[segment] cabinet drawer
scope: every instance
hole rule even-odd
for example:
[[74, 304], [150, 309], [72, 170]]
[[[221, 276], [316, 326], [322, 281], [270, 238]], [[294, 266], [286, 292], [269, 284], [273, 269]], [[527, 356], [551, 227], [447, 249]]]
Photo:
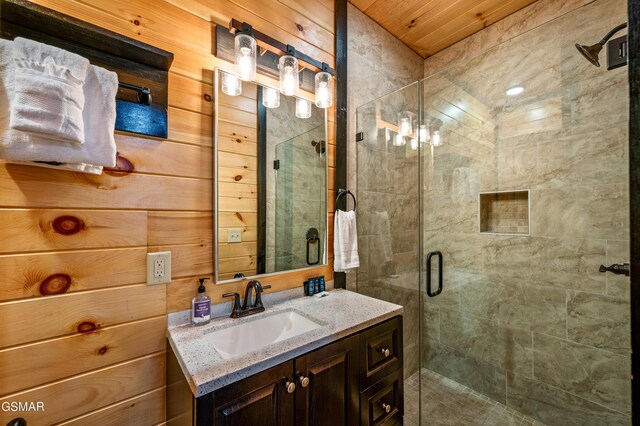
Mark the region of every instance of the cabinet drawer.
[[361, 356], [360, 369], [361, 387], [365, 389], [372, 384], [396, 370], [402, 368], [402, 317], [398, 316], [361, 333], [359, 337], [360, 355]]
[[392, 425], [402, 419], [403, 413], [403, 387], [402, 370], [400, 369], [376, 383], [365, 392], [361, 393], [360, 402], [360, 426]]

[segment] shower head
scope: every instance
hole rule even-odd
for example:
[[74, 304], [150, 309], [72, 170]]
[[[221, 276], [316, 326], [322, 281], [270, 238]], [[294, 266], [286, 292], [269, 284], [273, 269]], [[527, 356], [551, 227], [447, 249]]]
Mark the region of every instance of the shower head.
[[599, 54], [603, 47], [612, 36], [619, 31], [627, 27], [627, 23], [624, 23], [617, 26], [611, 30], [597, 43], [590, 46], [580, 44], [576, 43], [575, 46], [577, 49], [589, 62], [598, 67], [600, 66], [599, 59]]
[[602, 43], [597, 43], [593, 45], [589, 46], [583, 45], [576, 43], [575, 46], [580, 53], [590, 62], [594, 65], [598, 67], [600, 66], [599, 59], [599, 54], [603, 47]]

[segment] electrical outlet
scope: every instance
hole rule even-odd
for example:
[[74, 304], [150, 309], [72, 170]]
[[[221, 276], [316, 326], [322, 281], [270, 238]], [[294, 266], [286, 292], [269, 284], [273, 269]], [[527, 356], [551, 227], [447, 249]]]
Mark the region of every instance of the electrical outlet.
[[242, 242], [242, 229], [240, 228], [229, 228], [227, 231], [227, 242], [230, 243], [237, 243]]
[[152, 284], [171, 283], [171, 252], [156, 252], [147, 254], [147, 284]]

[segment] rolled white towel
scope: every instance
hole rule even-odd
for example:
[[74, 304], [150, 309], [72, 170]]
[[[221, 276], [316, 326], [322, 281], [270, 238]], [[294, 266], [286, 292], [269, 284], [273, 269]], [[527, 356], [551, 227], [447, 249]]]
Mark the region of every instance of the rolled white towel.
[[18, 37], [14, 42], [13, 51], [13, 58], [15, 66], [14, 97], [11, 105], [10, 128], [40, 136], [77, 143], [83, 143], [85, 139], [83, 117], [83, 110], [85, 103], [83, 88], [90, 64], [86, 58], [49, 45]]

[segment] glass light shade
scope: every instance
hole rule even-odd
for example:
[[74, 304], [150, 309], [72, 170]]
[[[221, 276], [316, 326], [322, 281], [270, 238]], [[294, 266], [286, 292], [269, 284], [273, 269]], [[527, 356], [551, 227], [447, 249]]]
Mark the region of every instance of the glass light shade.
[[237, 96], [241, 94], [242, 90], [242, 80], [238, 77], [234, 75], [222, 72], [222, 92], [230, 96]]
[[257, 52], [256, 41], [251, 35], [239, 33], [235, 37], [234, 43], [236, 71], [242, 80], [247, 81], [251, 81], [255, 80], [256, 72], [256, 54]]
[[400, 134], [404, 136], [408, 136], [413, 133], [413, 113], [405, 111], [398, 114], [398, 130]]
[[268, 87], [264, 87], [263, 92], [263, 100], [262, 102], [264, 107], [269, 108], [278, 108], [280, 105], [280, 93], [278, 90]]
[[419, 132], [419, 139], [421, 143], [427, 142], [430, 140], [429, 133], [427, 125], [420, 125]]
[[306, 119], [311, 117], [312, 110], [311, 101], [306, 100], [298, 98], [296, 101], [296, 117], [303, 119]]
[[406, 144], [406, 142], [403, 135], [397, 133], [394, 138], [393, 145], [396, 146], [402, 146]]
[[431, 144], [434, 146], [441, 146], [442, 144], [442, 140], [441, 136], [440, 131], [436, 130], [437, 131], [434, 131], [431, 137]]
[[279, 70], [280, 86], [280, 91], [287, 96], [293, 96], [297, 95], [299, 87], [298, 66], [298, 60], [294, 57], [289, 55], [285, 55], [280, 57], [278, 66]]
[[315, 103], [318, 108], [328, 108], [332, 106], [333, 102], [333, 81], [332, 77], [329, 73], [325, 72], [318, 72], [315, 77], [315, 96], [316, 98]]
[[410, 141], [410, 148], [412, 151], [416, 151], [418, 148], [418, 140], [414, 138], [411, 138]]

